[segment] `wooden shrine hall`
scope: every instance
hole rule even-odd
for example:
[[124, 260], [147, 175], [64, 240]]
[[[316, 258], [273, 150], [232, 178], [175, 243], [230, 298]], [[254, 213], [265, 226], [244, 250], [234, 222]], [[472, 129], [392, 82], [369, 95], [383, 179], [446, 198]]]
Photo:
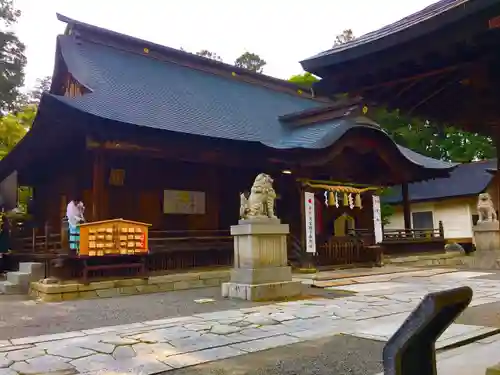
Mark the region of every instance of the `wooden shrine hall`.
[[371, 261], [373, 255], [364, 247], [375, 242], [372, 197], [380, 187], [446, 176], [455, 165], [426, 157], [398, 145], [376, 124], [358, 101], [334, 102], [288, 82], [79, 22], [59, 15], [59, 19], [67, 23], [66, 33], [57, 37], [56, 58], [51, 90], [43, 95], [34, 124], [26, 136], [0, 163], [0, 180], [16, 174], [19, 185], [33, 188], [33, 235], [17, 236], [13, 255], [23, 259], [48, 258], [69, 258], [63, 239], [65, 234], [61, 224], [69, 200], [79, 196], [86, 206], [85, 216], [89, 223], [119, 218], [147, 224], [149, 229], [149, 252], [146, 267], [149, 272], [202, 266], [231, 265], [233, 253], [229, 227], [237, 223], [240, 201], [239, 194], [249, 189], [256, 175], [262, 172], [272, 175], [278, 196], [276, 211], [282, 222], [290, 224], [290, 258], [299, 258], [305, 251], [304, 192], [315, 193], [317, 260], [323, 265], [347, 264]]
[[[445, 126], [450, 125], [465, 131], [491, 136], [496, 144], [497, 152], [500, 151], [500, 108], [498, 104], [500, 99], [500, 2], [496, 0], [441, 0], [394, 23], [360, 37], [344, 45], [335, 46], [301, 62], [305, 70], [322, 78], [314, 87], [315, 93], [331, 97], [341, 93], [349, 93], [350, 97], [360, 98], [368, 106], [381, 106], [390, 109], [397, 109], [406, 114], [432, 120]], [[407, 186], [403, 183], [403, 196], [405, 203], [405, 228], [411, 228], [411, 221]], [[500, 190], [493, 198], [495, 207], [499, 207]]]

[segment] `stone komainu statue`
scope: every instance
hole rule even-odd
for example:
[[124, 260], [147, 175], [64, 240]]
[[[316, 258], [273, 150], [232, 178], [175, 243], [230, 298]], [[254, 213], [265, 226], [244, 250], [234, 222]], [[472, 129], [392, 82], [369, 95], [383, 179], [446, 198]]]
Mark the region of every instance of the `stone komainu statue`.
[[488, 193], [482, 193], [478, 195], [477, 211], [479, 216], [478, 223], [479, 224], [483, 222], [497, 222], [497, 215], [491, 197]]
[[270, 218], [275, 219], [277, 218], [274, 211], [274, 203], [276, 198], [276, 194], [273, 188], [273, 180], [268, 174], [261, 173], [256, 177], [251, 189], [248, 199], [243, 192], [240, 196], [240, 219], [263, 218]]

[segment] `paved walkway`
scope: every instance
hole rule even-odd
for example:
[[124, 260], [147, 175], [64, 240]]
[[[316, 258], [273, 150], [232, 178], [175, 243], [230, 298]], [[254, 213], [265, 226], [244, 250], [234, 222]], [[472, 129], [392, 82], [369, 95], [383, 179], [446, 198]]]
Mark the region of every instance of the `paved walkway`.
[[[319, 298], [257, 306], [142, 322], [118, 326], [98, 328], [0, 341], [0, 375], [31, 374], [154, 374], [277, 347], [343, 334], [385, 342], [395, 331], [426, 293], [468, 284], [475, 290], [472, 304], [476, 306], [500, 301], [500, 285], [497, 280], [478, 279], [488, 273], [474, 272], [453, 272], [433, 269], [354, 278], [352, 284], [327, 288], [331, 290], [348, 290], [357, 294], [338, 299]], [[453, 324], [438, 341], [438, 348], [444, 348], [475, 337], [491, 334], [499, 329], [475, 325]], [[490, 361], [497, 361], [495, 356], [490, 355]]]

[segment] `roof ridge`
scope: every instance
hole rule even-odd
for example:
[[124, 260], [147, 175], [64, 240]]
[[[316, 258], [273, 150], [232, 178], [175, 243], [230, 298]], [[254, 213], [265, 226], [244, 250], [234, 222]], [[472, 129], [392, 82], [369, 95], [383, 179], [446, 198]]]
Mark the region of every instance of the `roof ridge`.
[[[218, 61], [186, 51], [163, 45], [94, 25], [72, 19], [61, 14], [57, 13], [58, 20], [66, 23], [70, 26], [76, 26], [100, 34], [106, 35], [136, 44], [142, 44], [145, 49], [152, 49], [162, 54], [166, 59], [168, 55], [184, 60], [188, 59], [197, 62], [204, 67], [210, 67], [223, 70], [233, 74], [234, 77], [239, 77], [241, 81], [252, 84], [258, 84], [258, 85], [279, 91], [277, 87], [290, 92], [287, 93], [296, 95], [303, 98], [319, 102], [328, 103], [332, 101], [326, 97], [315, 97], [313, 89], [296, 84], [287, 80], [274, 77], [261, 73], [256, 73], [244, 68], [240, 68], [224, 62]], [[109, 44], [103, 42], [102, 44], [112, 48], [117, 48], [117, 46]], [[149, 54], [142, 54], [143, 57], [155, 58]], [[304, 96], [303, 93], [311, 90], [311, 95]], [[131, 54], [133, 51], [122, 48]], [[170, 62], [177, 63], [181, 63], [178, 60]], [[195, 68], [204, 71], [200, 66]], [[244, 80], [248, 77], [250, 81]], [[274, 84], [276, 87], [269, 87]], [[215, 72], [210, 73], [217, 74]]]

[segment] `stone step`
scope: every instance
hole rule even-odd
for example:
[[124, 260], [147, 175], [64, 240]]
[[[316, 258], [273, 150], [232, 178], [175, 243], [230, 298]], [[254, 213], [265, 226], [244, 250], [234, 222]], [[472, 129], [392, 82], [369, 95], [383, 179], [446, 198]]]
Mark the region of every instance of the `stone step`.
[[43, 263], [33, 262], [20, 262], [19, 265], [19, 272], [27, 273], [31, 275], [30, 280], [31, 281], [37, 281], [41, 279], [45, 278], [45, 268]]
[[44, 267], [43, 263], [35, 262], [20, 262], [19, 265], [19, 271], [21, 272], [28, 273], [32, 273], [45, 270], [44, 269]]
[[24, 293], [22, 289], [19, 285], [16, 285], [8, 281], [1, 281], [0, 284], [0, 294], [22, 294]]
[[29, 284], [31, 280], [31, 274], [17, 271], [18, 272], [7, 272], [7, 281], [15, 285], [19, 285], [23, 288], [28, 288]]

